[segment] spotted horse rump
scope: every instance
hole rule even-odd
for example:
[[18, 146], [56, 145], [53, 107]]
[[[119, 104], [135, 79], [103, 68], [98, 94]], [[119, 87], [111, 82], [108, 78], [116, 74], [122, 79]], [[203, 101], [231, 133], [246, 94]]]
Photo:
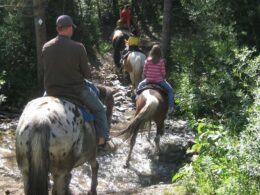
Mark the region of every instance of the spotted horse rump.
[[96, 194], [98, 166], [98, 163], [96, 159], [96, 136], [93, 123], [84, 121], [83, 116], [78, 107], [68, 101], [53, 97], [49, 96], [35, 99], [29, 102], [24, 109], [19, 121], [16, 131], [16, 157], [19, 169], [20, 169], [23, 176], [24, 186], [24, 191], [26, 195], [48, 195], [48, 173], [52, 174], [54, 183], [52, 189], [52, 194], [62, 195], [70, 193], [69, 186], [71, 175], [71, 170], [75, 167], [80, 165], [87, 161], [91, 165], [92, 175], [90, 194]]

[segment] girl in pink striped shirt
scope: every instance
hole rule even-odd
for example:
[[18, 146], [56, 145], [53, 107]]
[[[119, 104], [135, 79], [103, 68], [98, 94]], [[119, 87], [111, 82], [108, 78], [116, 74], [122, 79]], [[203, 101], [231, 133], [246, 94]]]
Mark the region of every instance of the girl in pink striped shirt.
[[173, 89], [169, 83], [165, 80], [166, 73], [165, 68], [165, 60], [162, 56], [162, 52], [160, 46], [157, 44], [155, 44], [150, 51], [149, 55], [146, 60], [143, 71], [144, 77], [145, 79], [139, 83], [137, 90], [145, 86], [146, 84], [153, 83], [159, 84], [161, 86], [168, 92], [168, 98], [169, 108], [168, 113], [171, 113], [173, 110], [174, 99], [173, 96]]

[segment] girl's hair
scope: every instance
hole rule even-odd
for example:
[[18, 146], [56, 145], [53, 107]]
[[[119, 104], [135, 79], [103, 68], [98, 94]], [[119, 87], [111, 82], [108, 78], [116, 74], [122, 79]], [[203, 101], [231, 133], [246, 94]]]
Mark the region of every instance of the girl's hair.
[[151, 60], [154, 64], [159, 62], [162, 57], [163, 57], [162, 55], [162, 51], [159, 45], [157, 44], [155, 44], [150, 51], [148, 56], [148, 60]]

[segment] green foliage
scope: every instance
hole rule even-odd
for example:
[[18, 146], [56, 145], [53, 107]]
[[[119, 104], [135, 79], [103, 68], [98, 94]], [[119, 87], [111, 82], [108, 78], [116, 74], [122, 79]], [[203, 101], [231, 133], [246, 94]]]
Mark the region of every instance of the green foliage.
[[109, 43], [104, 42], [100, 44], [99, 47], [99, 52], [102, 54], [104, 54], [110, 51], [111, 51], [112, 47], [113, 46]]
[[89, 1], [76, 1], [78, 2], [71, 1], [67, 1], [60, 0], [56, 1], [49, 1], [46, 11], [47, 21], [46, 20], [47, 28], [48, 40], [56, 36], [57, 33], [55, 23], [57, 17], [62, 14], [67, 14], [72, 17], [74, 22], [77, 26], [74, 32], [73, 38], [78, 41], [83, 42], [86, 46], [96, 44], [98, 44], [100, 40], [100, 25], [98, 16], [97, 12], [97, 8], [93, 2]]
[[[235, 1], [190, 1], [182, 0], [183, 9], [189, 17], [191, 28], [191, 32], [185, 35], [181, 34], [175, 36], [172, 42], [172, 48], [171, 57], [173, 66], [169, 67], [169, 80], [174, 83], [176, 94], [176, 107], [178, 112], [188, 117], [197, 131], [196, 142], [192, 149], [198, 153], [194, 158], [192, 163], [183, 167], [173, 178], [173, 182], [177, 182], [186, 187], [188, 191], [197, 194], [260, 194], [260, 172], [259, 123], [260, 119], [259, 114], [259, 77], [260, 63], [258, 46], [252, 49], [252, 42], [241, 38], [241, 33], [238, 29], [244, 28], [238, 20], [252, 24], [245, 15], [238, 16], [238, 10], [252, 10], [253, 1], [242, 1], [249, 6], [239, 7]], [[260, 40], [258, 36], [253, 36], [254, 41]], [[238, 18], [234, 19], [235, 12]]]
[[243, 133], [241, 138], [237, 137], [230, 137], [222, 126], [214, 125], [204, 120], [198, 123], [197, 130], [198, 131], [197, 142], [192, 149], [200, 153], [200, 155], [195, 158], [191, 164], [184, 167], [173, 177], [172, 182], [178, 182], [182, 185], [186, 186], [187, 190], [196, 194], [257, 194], [260, 192], [259, 177], [260, 172], [259, 167], [260, 167], [259, 144], [259, 130], [258, 132], [260, 118], [258, 117], [254, 117], [254, 121], [259, 123], [255, 123]]
[[174, 83], [176, 94], [176, 108], [179, 112], [188, 116], [190, 120], [196, 120], [196, 118], [202, 118], [206, 117], [218, 120], [222, 120], [226, 123], [232, 123], [238, 126], [244, 126], [247, 122], [247, 109], [252, 103], [252, 89], [256, 86], [255, 81], [260, 66], [259, 59], [254, 59], [256, 52], [247, 48], [237, 49], [232, 38], [225, 42], [218, 40], [203, 38], [198, 41], [197, 36], [191, 39], [181, 37], [174, 39], [171, 56], [174, 65], [170, 69], [169, 80]]
[[[80, 16], [82, 19], [80, 22], [80, 27], [79, 27], [81, 30], [78, 34], [79, 37], [81, 37], [79, 40], [87, 44], [94, 45], [94, 44], [99, 45], [100, 41], [100, 35], [101, 37], [100, 28], [100, 21], [97, 14], [97, 8], [90, 3], [87, 3], [87, 1], [86, 1], [86, 5], [81, 8], [84, 8]], [[89, 36], [84, 36], [87, 34]]]
[[[259, 94], [259, 74], [260, 65], [259, 56], [254, 57], [255, 52], [246, 49], [239, 50], [235, 50], [232, 58], [227, 58], [225, 63], [227, 67], [221, 71], [213, 72], [210, 77], [206, 77], [207, 79], [202, 80], [203, 73], [198, 80], [193, 77], [193, 82], [189, 82], [187, 75], [180, 80], [179, 90], [182, 92], [179, 95], [177, 103], [184, 106], [183, 108], [190, 111], [187, 116], [191, 116], [189, 113], [193, 113], [191, 118], [198, 132], [197, 140], [197, 144], [193, 146], [193, 150], [199, 152], [200, 156], [189, 166], [184, 167], [178, 174], [173, 177], [174, 182], [182, 177], [183, 185], [187, 186], [188, 191], [195, 192], [198, 194], [257, 194], [259, 190], [259, 173], [260, 175], [259, 139], [259, 121], [259, 95], [254, 99], [253, 96], [257, 88]], [[207, 119], [200, 120], [195, 118], [206, 115], [198, 114], [198, 110], [207, 104], [210, 109], [218, 110], [219, 117], [210, 117], [213, 115], [207, 115]], [[242, 135], [241, 139], [231, 134], [232, 132], [241, 133]], [[255, 116], [258, 115], [248, 122], [248, 116]], [[222, 104], [213, 104], [217, 99]], [[200, 93], [192, 91], [192, 89], [196, 89]], [[252, 106], [254, 100], [257, 105]], [[199, 74], [191, 74], [195, 77]], [[216, 81], [222, 81], [217, 84]], [[213, 125], [212, 119], [215, 121]], [[200, 87], [197, 87], [198, 83]]]
[[3, 84], [1, 88], [1, 95], [6, 96], [6, 103], [10, 105], [23, 105], [25, 101], [27, 101], [29, 97], [27, 96], [33, 94], [36, 88], [37, 84], [37, 76], [36, 71], [35, 56], [36, 56], [33, 43], [34, 41], [34, 37], [31, 32], [30, 28], [26, 27], [21, 13], [14, 12], [6, 15], [0, 27], [0, 43], [1, 41], [0, 50], [0, 60], [1, 64], [0, 69], [2, 82]]
[[[258, 190], [259, 193], [260, 191], [260, 152], [260, 134], [259, 130], [260, 124], [260, 89], [259, 84], [254, 93], [255, 95], [255, 100], [250, 112], [249, 123], [245, 131], [241, 133], [240, 138], [240, 142], [235, 149], [235, 153], [238, 157], [239, 163], [239, 169], [241, 172], [241, 178], [242, 176], [248, 179], [248, 181], [244, 181], [244, 185], [251, 184], [253, 190]], [[260, 81], [259, 77], [257, 81], [258, 82]]]

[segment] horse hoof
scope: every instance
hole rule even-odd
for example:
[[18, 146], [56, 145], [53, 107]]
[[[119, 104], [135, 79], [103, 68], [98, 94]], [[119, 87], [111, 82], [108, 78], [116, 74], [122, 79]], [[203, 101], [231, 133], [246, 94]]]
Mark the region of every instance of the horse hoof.
[[126, 164], [122, 167], [125, 168], [129, 168], [129, 162], [128, 164]]

